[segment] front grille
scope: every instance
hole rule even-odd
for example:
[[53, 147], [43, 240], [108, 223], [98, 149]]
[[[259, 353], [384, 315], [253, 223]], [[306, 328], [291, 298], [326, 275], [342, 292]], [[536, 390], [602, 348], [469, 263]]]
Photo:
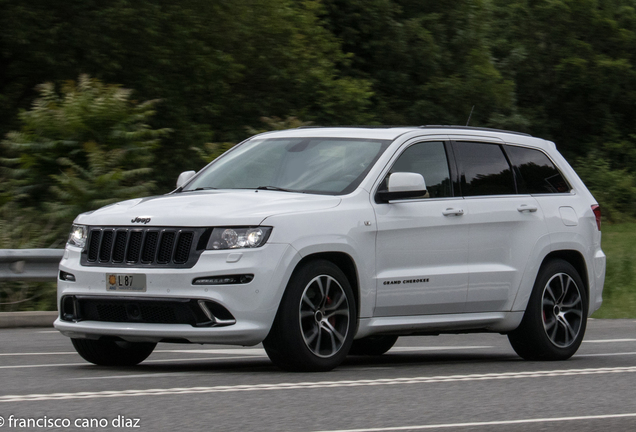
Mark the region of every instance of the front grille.
[[211, 232], [210, 228], [133, 227], [90, 227], [86, 249], [82, 255], [81, 264], [87, 266], [122, 267], [187, 267], [193, 267], [201, 253], [205, 248]]
[[105, 322], [143, 323], [162, 324], [186, 324], [198, 327], [231, 325], [235, 323], [235, 319], [229, 311], [219, 304], [208, 300], [204, 300], [205, 306], [212, 317], [206, 315], [201, 305], [202, 300], [192, 299], [163, 298], [115, 297], [95, 296], [64, 296], [61, 301], [62, 308], [60, 316], [63, 321], [82, 321], [86, 320]]

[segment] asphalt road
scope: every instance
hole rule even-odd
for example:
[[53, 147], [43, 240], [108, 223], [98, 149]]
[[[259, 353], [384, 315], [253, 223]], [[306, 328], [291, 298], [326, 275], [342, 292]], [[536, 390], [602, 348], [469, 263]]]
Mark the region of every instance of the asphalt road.
[[[505, 336], [482, 334], [400, 338], [394, 348], [381, 358], [350, 357], [344, 365], [329, 373], [287, 373], [279, 371], [269, 362], [262, 348], [160, 344], [148, 360], [134, 368], [107, 368], [87, 364], [75, 353], [68, 339], [49, 329], [0, 330], [0, 430], [55, 430], [298, 431], [401, 431], [424, 430], [475, 431], [602, 431], [636, 431], [636, 320], [590, 320], [584, 343], [575, 357], [565, 362], [526, 362], [517, 357], [510, 347]], [[20, 427], [36, 420], [35, 428]]]

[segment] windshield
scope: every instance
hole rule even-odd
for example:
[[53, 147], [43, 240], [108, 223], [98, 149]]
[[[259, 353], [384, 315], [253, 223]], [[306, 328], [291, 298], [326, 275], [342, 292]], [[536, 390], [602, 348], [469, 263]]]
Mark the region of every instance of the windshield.
[[266, 189], [319, 194], [345, 194], [355, 190], [378, 158], [391, 142], [382, 140], [331, 138], [256, 138], [248, 141], [233, 149], [206, 167], [183, 191], [202, 189]]

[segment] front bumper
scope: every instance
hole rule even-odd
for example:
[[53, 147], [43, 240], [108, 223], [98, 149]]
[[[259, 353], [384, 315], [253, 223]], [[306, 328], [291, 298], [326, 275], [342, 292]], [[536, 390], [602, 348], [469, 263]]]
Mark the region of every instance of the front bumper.
[[242, 321], [228, 327], [208, 328], [197, 328], [183, 324], [116, 323], [92, 321], [81, 321], [76, 323], [63, 321], [58, 318], [54, 323], [54, 327], [67, 337], [97, 339], [103, 336], [117, 337], [130, 342], [145, 342], [178, 341], [204, 344], [205, 343], [251, 346], [260, 343], [267, 335], [270, 327], [256, 321]]
[[[204, 251], [193, 268], [182, 268], [96, 267], [80, 266], [80, 248], [68, 247], [60, 264], [60, 271], [75, 275], [75, 281], [58, 280], [58, 310], [63, 310], [60, 300], [65, 296], [128, 298], [138, 300], [163, 298], [202, 299], [217, 303], [227, 309], [236, 320], [235, 324], [224, 326], [200, 327], [184, 324], [145, 323], [141, 322], [69, 321], [58, 318], [53, 325], [66, 336], [74, 338], [98, 338], [102, 336], [118, 337], [130, 341], [147, 341], [178, 340], [196, 343], [211, 343], [245, 345], [253, 345], [262, 341], [267, 335], [274, 319], [287, 282], [296, 263], [300, 260], [300, 255], [288, 244], [267, 244], [260, 248], [236, 250]], [[146, 291], [130, 293], [124, 292], [107, 292], [106, 287], [106, 276], [111, 273], [146, 274]], [[244, 284], [214, 285], [193, 285], [193, 279], [236, 274], [254, 274], [253, 280]]]

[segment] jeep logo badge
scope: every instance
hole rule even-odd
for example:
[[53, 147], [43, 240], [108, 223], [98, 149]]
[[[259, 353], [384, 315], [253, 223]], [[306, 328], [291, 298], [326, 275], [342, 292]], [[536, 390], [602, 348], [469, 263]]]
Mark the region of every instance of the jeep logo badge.
[[150, 222], [152, 218], [148, 217], [137, 217], [133, 219], [132, 218], [131, 223], [141, 223], [146, 224]]

